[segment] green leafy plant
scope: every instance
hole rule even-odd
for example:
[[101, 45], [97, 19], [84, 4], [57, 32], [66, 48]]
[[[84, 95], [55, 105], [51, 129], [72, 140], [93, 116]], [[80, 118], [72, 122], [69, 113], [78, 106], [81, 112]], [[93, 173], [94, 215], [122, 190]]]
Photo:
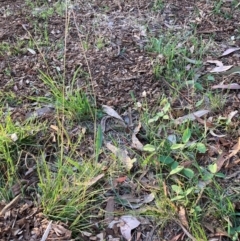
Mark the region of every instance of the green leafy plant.
[[100, 37], [98, 37], [96, 41], [96, 46], [98, 50], [100, 50], [104, 47], [105, 43], [104, 42], [104, 38]]
[[155, 0], [153, 4], [153, 8], [152, 6], [153, 11], [158, 11], [163, 9], [164, 7], [164, 5], [163, 0]]
[[186, 190], [183, 190], [181, 186], [177, 185], [171, 185], [171, 188], [174, 193], [173, 198], [171, 198], [171, 201], [184, 201], [184, 204], [187, 205], [188, 203], [188, 195], [192, 193], [194, 191], [194, 187], [187, 188]]

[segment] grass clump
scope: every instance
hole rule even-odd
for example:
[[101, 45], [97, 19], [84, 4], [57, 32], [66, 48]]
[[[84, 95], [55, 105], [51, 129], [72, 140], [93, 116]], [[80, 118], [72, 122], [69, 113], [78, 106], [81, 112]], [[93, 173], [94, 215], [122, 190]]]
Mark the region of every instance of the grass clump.
[[76, 76], [78, 71], [76, 71], [70, 87], [66, 90], [65, 86], [54, 81], [51, 77], [41, 72], [40, 78], [43, 82], [49, 89], [51, 94], [50, 98], [42, 97], [38, 98], [39, 101], [51, 104], [53, 104], [59, 112], [70, 117], [70, 119], [75, 120], [85, 120], [94, 119], [95, 115], [93, 105], [83, 90], [79, 89], [75, 89], [74, 85]]
[[21, 154], [25, 149], [31, 145], [35, 138], [35, 137], [40, 130], [44, 130], [44, 124], [36, 123], [22, 123], [14, 122], [9, 114], [4, 114], [2, 110], [0, 113], [1, 118], [0, 127], [0, 169], [2, 174], [0, 184], [0, 189], [2, 190], [0, 199], [8, 200], [12, 197], [11, 188], [13, 184], [15, 184], [18, 179], [20, 174], [21, 158]]
[[39, 190], [40, 198], [44, 213], [52, 219], [56, 220], [60, 220], [66, 223], [69, 223], [71, 230], [75, 233], [89, 228], [90, 223], [90, 219], [97, 218], [96, 207], [101, 201], [101, 187], [99, 183], [94, 188], [93, 186], [98, 177], [101, 172], [101, 168], [90, 162], [83, 161], [79, 162], [68, 157], [60, 158], [57, 159], [54, 164], [49, 164], [43, 156], [42, 162], [38, 164], [38, 172], [40, 180], [39, 185]]

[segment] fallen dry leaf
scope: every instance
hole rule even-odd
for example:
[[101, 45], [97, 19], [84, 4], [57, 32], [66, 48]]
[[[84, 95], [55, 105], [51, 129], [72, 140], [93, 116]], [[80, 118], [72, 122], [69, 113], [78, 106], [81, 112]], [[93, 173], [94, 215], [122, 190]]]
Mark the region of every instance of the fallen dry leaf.
[[97, 237], [99, 241], [104, 241], [104, 234], [102, 233], [100, 233], [95, 236]]
[[195, 117], [200, 117], [210, 112], [209, 110], [200, 110], [198, 111], [197, 111], [193, 113], [191, 113], [187, 115], [180, 117], [174, 120], [175, 125], [176, 124], [180, 124], [184, 122], [185, 121], [191, 120], [195, 120], [197, 118]]
[[227, 136], [225, 135], [215, 134], [212, 129], [209, 131], [211, 135], [217, 137], [221, 138]]
[[222, 167], [227, 159], [226, 157], [226, 153], [222, 153], [217, 159], [216, 163], [217, 165], [217, 172], [221, 170]]
[[229, 113], [228, 118], [228, 122], [231, 122], [232, 118], [239, 112], [237, 111], [233, 111]]
[[179, 206], [178, 209], [178, 216], [180, 221], [182, 225], [188, 229], [189, 229], [189, 227], [187, 217], [185, 208], [183, 206]]
[[132, 135], [132, 142], [131, 147], [141, 151], [143, 150], [143, 145], [138, 139], [136, 136], [139, 131], [141, 127], [141, 123], [139, 122], [138, 126], [136, 127], [135, 128]]
[[126, 202], [125, 206], [127, 206], [133, 209], [137, 209], [143, 205], [144, 204], [145, 204], [149, 203], [153, 201], [155, 197], [153, 193], [151, 193], [146, 196], [145, 196], [143, 200], [139, 198], [137, 198], [131, 194], [128, 194], [119, 196], [122, 200], [126, 201], [125, 204]]
[[55, 131], [58, 132], [59, 130], [59, 128], [55, 125], [50, 125], [50, 128]]
[[240, 150], [240, 138], [239, 136], [238, 143], [232, 148], [234, 149], [229, 152], [231, 152], [228, 156], [224, 157], [225, 155], [225, 153], [221, 154], [216, 163], [217, 165], [217, 171], [219, 171], [225, 162], [226, 161], [231, 158], [231, 157], [236, 155]]
[[240, 138], [239, 136], [237, 144], [233, 147], [233, 150], [231, 150], [231, 154], [227, 157], [230, 158], [235, 155], [240, 151]]
[[36, 51], [30, 48], [27, 48], [27, 49], [32, 55], [36, 55]]
[[208, 60], [205, 62], [215, 64], [219, 67], [222, 67], [223, 65], [224, 64], [220, 61], [216, 60]]
[[182, 233], [179, 234], [175, 236], [170, 240], [168, 241], [176, 241], [180, 240], [180, 237], [184, 234]]
[[127, 170], [130, 171], [133, 166], [133, 164], [136, 160], [136, 158], [131, 159], [127, 154], [127, 151], [125, 150], [123, 150], [114, 146], [110, 143], [106, 143], [106, 147], [114, 154], [115, 154], [118, 159], [124, 164], [125, 164]]
[[120, 220], [122, 221], [122, 225], [120, 225], [120, 230], [123, 237], [129, 241], [130, 241], [132, 236], [131, 235], [131, 231], [136, 228], [140, 225], [140, 223], [137, 218], [134, 217], [129, 215], [130, 216], [121, 216]]
[[87, 237], [91, 237], [92, 235], [92, 233], [85, 231], [80, 232], [85, 236]]
[[224, 84], [216, 85], [212, 86], [212, 89], [220, 89], [218, 88], [223, 89], [240, 89], [240, 85], [236, 83], [231, 83], [233, 84], [223, 85]]
[[240, 163], [240, 159], [236, 159], [238, 160], [235, 160], [231, 163], [229, 165], [229, 163], [224, 167], [228, 169], [233, 167], [239, 164]]
[[142, 202], [146, 203], [149, 203], [153, 201], [155, 197], [156, 196], [152, 193], [150, 193], [150, 194], [144, 197], [144, 201]]
[[232, 68], [233, 66], [234, 65], [231, 65], [227, 66], [220, 66], [216, 67], [209, 71], [211, 73], [217, 73], [224, 72]]
[[112, 117], [110, 116], [104, 116], [101, 120], [101, 127], [102, 133], [105, 133], [106, 127], [106, 121], [110, 118]]
[[99, 175], [95, 177], [88, 182], [84, 183], [84, 185], [87, 185], [85, 186], [90, 187], [100, 180], [103, 176], [104, 178], [104, 174], [99, 174]]
[[114, 180], [117, 182], [120, 183], [124, 182], [127, 178], [127, 176], [123, 176], [125, 177], [120, 177]]
[[225, 51], [224, 52], [220, 57], [222, 57], [230, 54], [236, 51], [240, 50], [240, 48], [238, 47], [236, 48], [230, 48]]
[[213, 128], [214, 126], [211, 122], [204, 120], [197, 116], [195, 116], [196, 120], [201, 124], [209, 128]]
[[125, 123], [121, 116], [112, 108], [111, 107], [106, 105], [102, 105], [103, 111], [110, 116], [115, 118], [119, 120], [124, 123], [125, 126]]
[[114, 218], [114, 209], [115, 205], [114, 196], [113, 198], [112, 196], [108, 198], [107, 203], [105, 210], [105, 222], [107, 222], [107, 223], [112, 221]]

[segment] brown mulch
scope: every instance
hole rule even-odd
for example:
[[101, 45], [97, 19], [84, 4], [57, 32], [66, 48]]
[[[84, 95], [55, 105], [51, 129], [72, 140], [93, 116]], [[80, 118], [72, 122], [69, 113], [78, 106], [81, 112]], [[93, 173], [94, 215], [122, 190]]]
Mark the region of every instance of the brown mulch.
[[[213, 36], [215, 42], [213, 56], [218, 56], [221, 51], [230, 45], [240, 46], [239, 37], [233, 43], [230, 36], [237, 36], [239, 26], [240, 12], [231, 7], [231, 2], [225, 1], [220, 14], [212, 14], [214, 4], [210, 4], [205, 1], [189, 0], [173, 0], [165, 1], [165, 8], [153, 12], [151, 2], [143, 0], [134, 1], [130, 0], [126, 1], [97, 0], [91, 5], [88, 1], [80, 0], [73, 3], [70, 13], [69, 33], [66, 42], [66, 66], [64, 66], [63, 56], [64, 52], [65, 17], [55, 14], [49, 18], [47, 27], [48, 37], [47, 43], [43, 43], [44, 35], [44, 20], [34, 15], [24, 0], [0, 1], [0, 43], [9, 43], [11, 48], [6, 51], [0, 50], [0, 89], [2, 93], [15, 92], [14, 102], [3, 102], [13, 108], [13, 114], [17, 114], [15, 120], [22, 120], [36, 108], [28, 97], [48, 96], [48, 90], [39, 78], [39, 69], [54, 78], [60, 73], [65, 75], [66, 86], [71, 82], [74, 72], [80, 67], [81, 71], [77, 78], [76, 87], [80, 87], [89, 92], [94, 90], [98, 105], [104, 104], [113, 106], [121, 113], [138, 101], [142, 99], [142, 93], [146, 90], [149, 106], [154, 106], [164, 91], [169, 88], [162, 80], [156, 81], [153, 74], [153, 67], [156, 54], [148, 53], [145, 49], [148, 42], [149, 36], [158, 37], [170, 29], [174, 35], [177, 31], [185, 31], [194, 32], [207, 43], [209, 39], [209, 35]], [[21, 198], [12, 206], [8, 207], [6, 211], [0, 214], [0, 239], [5, 240], [40, 240], [48, 226], [49, 221], [36, 206], [33, 202]], [[54, 221], [48, 239], [65, 240], [70, 240], [72, 234], [65, 225]], [[239, 55], [236, 54], [230, 57], [221, 59], [227, 64], [239, 65]], [[26, 48], [32, 37], [39, 46], [33, 45], [32, 49], [37, 53], [33, 53]], [[230, 113], [233, 107], [237, 110], [240, 98], [234, 95], [231, 99], [238, 100], [226, 111]], [[1, 211], [9, 204], [2, 202], [0, 206]], [[171, 232], [167, 232], [168, 241], [172, 239]], [[216, 77], [216, 82], [221, 81], [223, 77]], [[224, 14], [230, 17], [224, 19]], [[48, 47], [54, 44], [54, 48]], [[199, 15], [195, 14], [198, 9]], [[21, 42], [19, 47], [19, 38]]]
[[47, 219], [43, 214], [39, 208], [35, 207], [35, 205], [32, 201], [24, 199], [18, 194], [11, 202], [7, 204], [3, 202], [0, 203], [0, 241], [13, 240], [26, 240], [31, 241], [40, 240], [45, 236], [50, 240], [54, 239], [55, 240], [70, 241], [72, 233], [67, 228], [65, 224], [60, 222], [52, 222]]

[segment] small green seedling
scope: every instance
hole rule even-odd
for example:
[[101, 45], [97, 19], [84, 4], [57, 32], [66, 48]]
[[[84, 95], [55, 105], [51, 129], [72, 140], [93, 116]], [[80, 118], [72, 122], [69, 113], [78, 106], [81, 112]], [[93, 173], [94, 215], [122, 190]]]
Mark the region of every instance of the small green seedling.
[[184, 201], [185, 204], [189, 203], [188, 202], [187, 196], [194, 191], [194, 187], [191, 187], [185, 190], [183, 190], [181, 186], [177, 185], [172, 185], [171, 188], [172, 190], [175, 194], [173, 198], [171, 198], [171, 201]]

